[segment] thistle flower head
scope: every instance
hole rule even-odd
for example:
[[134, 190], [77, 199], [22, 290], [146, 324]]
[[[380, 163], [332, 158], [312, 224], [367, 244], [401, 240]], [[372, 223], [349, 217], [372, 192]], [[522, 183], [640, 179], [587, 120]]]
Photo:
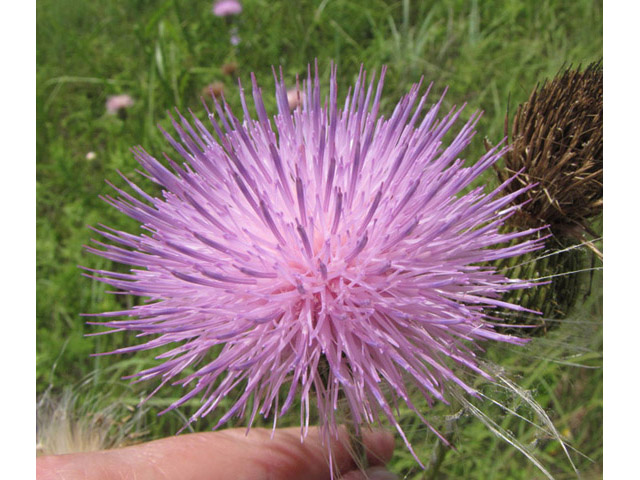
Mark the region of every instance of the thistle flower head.
[[[525, 324], [536, 327], [523, 331], [531, 335], [545, 334], [573, 311], [588, 280], [587, 272], [590, 261], [585, 246], [602, 259], [602, 254], [593, 244], [585, 239], [585, 231], [596, 237], [590, 226], [593, 218], [602, 213], [603, 195], [603, 73], [600, 62], [588, 66], [584, 71], [568, 69], [540, 87], [533, 89], [528, 100], [519, 106], [513, 119], [511, 134], [511, 149], [504, 155], [504, 167], [497, 169], [499, 178], [504, 181], [517, 173], [517, 179], [505, 188], [505, 193], [511, 193], [524, 183], [533, 185], [523, 196], [528, 200], [508, 222], [508, 229], [546, 225], [555, 237], [546, 244], [549, 251], [538, 257], [537, 252], [524, 259], [499, 261], [495, 266], [506, 272], [525, 276], [553, 279], [552, 283], [538, 289], [532, 294], [520, 291], [506, 296], [510, 301], [540, 311], [542, 315], [515, 315], [511, 312], [502, 312], [506, 323], [517, 324], [519, 329]], [[507, 129], [509, 118], [508, 114], [504, 122]]]
[[511, 132], [511, 149], [505, 156], [505, 167], [498, 172], [502, 181], [521, 171], [516, 181], [506, 191], [513, 191], [526, 184], [536, 184], [526, 195], [530, 200], [514, 219], [519, 225], [532, 226], [548, 224], [555, 235], [578, 237], [587, 230], [590, 220], [602, 212], [603, 190], [603, 72], [601, 63], [593, 63], [582, 71], [568, 69], [540, 87], [533, 90], [527, 102], [520, 105], [514, 117]]
[[287, 99], [290, 110], [294, 110], [302, 104], [302, 100], [301, 96], [302, 94], [299, 88], [294, 87], [287, 90]]
[[239, 15], [242, 11], [242, 3], [238, 0], [216, 0], [213, 5], [212, 10], [213, 14], [219, 17], [223, 17], [233, 15]]
[[236, 73], [238, 69], [238, 65], [237, 63], [232, 61], [233, 62], [229, 62], [222, 65], [221, 70], [222, 73], [227, 76], [231, 76], [235, 74]]
[[[510, 205], [521, 190], [502, 196], [508, 182], [488, 194], [480, 187], [461, 193], [503, 154], [495, 148], [469, 167], [458, 157], [471, 140], [479, 115], [473, 115], [448, 145], [442, 142], [463, 111], [455, 108], [438, 118], [442, 98], [427, 110], [427, 93], [419, 95], [420, 85], [413, 86], [387, 119], [379, 113], [384, 74], [367, 84], [363, 70], [339, 108], [336, 72], [333, 68], [327, 100], [323, 100], [317, 72], [302, 85], [302, 105], [290, 113], [285, 81], [276, 79], [277, 114], [270, 118], [263, 104], [261, 91], [253, 76], [252, 89], [257, 119], [251, 117], [241, 88], [242, 121], [214, 99], [215, 113], [209, 113], [212, 132], [195, 117], [189, 121], [180, 115], [172, 121], [178, 138], [164, 134], [182, 160], [158, 161], [138, 146], [133, 152], [149, 178], [164, 188], [162, 197], [153, 197], [127, 179], [137, 196], [115, 187], [119, 195], [106, 201], [143, 225], [144, 233], [137, 235], [103, 227], [95, 229], [111, 242], [89, 250], [108, 259], [133, 266], [129, 274], [93, 270], [98, 279], [131, 294], [149, 298], [148, 302], [124, 311], [101, 315], [130, 317], [100, 323], [114, 329], [136, 331], [151, 341], [115, 351], [132, 352], [172, 345], [157, 366], [137, 374], [139, 378], [183, 385], [189, 391], [169, 408], [175, 408], [198, 396], [202, 404], [190, 420], [212, 413], [230, 392], [239, 392], [235, 402], [220, 419], [219, 426], [235, 416], [248, 415], [250, 425], [257, 413], [277, 418], [287, 412], [299, 395], [304, 437], [314, 403], [328, 439], [338, 436], [335, 413], [339, 397], [345, 398], [356, 426], [384, 417], [404, 436], [392, 409], [401, 400], [413, 409], [409, 394], [415, 385], [429, 402], [446, 401], [448, 387], [455, 384], [473, 395], [474, 390], [455, 373], [459, 367], [486, 377], [476, 358], [477, 344], [487, 340], [520, 344], [523, 340], [496, 332], [488, 315], [494, 307], [521, 308], [500, 301], [502, 292], [530, 286], [526, 281], [509, 280], [485, 265], [492, 260], [515, 256], [541, 247], [538, 239], [514, 242], [533, 231], [499, 234], [498, 227], [518, 208]], [[214, 359], [207, 356], [217, 346], [220, 351]]]
[[125, 109], [129, 108], [134, 105], [135, 101], [130, 95], [126, 94], [120, 94], [118, 95], [109, 96], [106, 101], [105, 106], [107, 113], [111, 115], [114, 115]]

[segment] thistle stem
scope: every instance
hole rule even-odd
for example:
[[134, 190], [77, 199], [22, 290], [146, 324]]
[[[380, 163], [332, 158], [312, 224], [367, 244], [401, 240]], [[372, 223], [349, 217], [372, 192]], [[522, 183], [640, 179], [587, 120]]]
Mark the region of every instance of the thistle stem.
[[450, 448], [445, 445], [440, 439], [437, 439], [436, 444], [433, 450], [428, 467], [423, 477], [423, 480], [435, 480], [446, 455]]
[[[349, 444], [349, 452], [357, 467], [364, 471], [368, 466], [366, 447], [364, 441], [364, 436], [362, 431], [362, 427], [358, 427], [349, 408], [343, 408], [344, 417], [344, 421], [348, 436]], [[323, 354], [319, 360], [318, 370], [324, 384], [328, 387], [330, 367], [326, 358]], [[344, 401], [344, 396], [340, 391], [339, 398]]]
[[[435, 480], [446, 455], [451, 448], [452, 447], [446, 445], [441, 439], [437, 438], [428, 466], [423, 476], [423, 480]], [[463, 410], [459, 410], [456, 414], [448, 416], [445, 422], [444, 433], [443, 435], [447, 441], [451, 441], [454, 431], [455, 422], [459, 419], [463, 412]]]
[[364, 441], [364, 437], [362, 432], [362, 428], [358, 429], [353, 421], [351, 420], [347, 422], [346, 426], [349, 437], [352, 450], [351, 455], [357, 467], [363, 471], [368, 468], [368, 464], [366, 448]]

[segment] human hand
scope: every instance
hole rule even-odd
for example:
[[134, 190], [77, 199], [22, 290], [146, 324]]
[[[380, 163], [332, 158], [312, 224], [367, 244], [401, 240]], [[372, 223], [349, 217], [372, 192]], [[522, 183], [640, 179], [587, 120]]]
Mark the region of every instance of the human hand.
[[[231, 429], [215, 432], [187, 434], [111, 450], [39, 457], [36, 468], [38, 480], [122, 480], [128, 479], [143, 480], [220, 480], [326, 480], [330, 478], [328, 458], [317, 428], [310, 428], [307, 438], [301, 444], [299, 427], [277, 429], [272, 440], [271, 429], [252, 428], [248, 436], [245, 429]], [[370, 467], [364, 474], [356, 466], [348, 450], [349, 441], [345, 429], [341, 429], [340, 442], [334, 446], [334, 459], [340, 476], [335, 477], [347, 480], [390, 480], [396, 477], [381, 467], [392, 457], [394, 441], [392, 434], [379, 431], [364, 433], [364, 442]]]

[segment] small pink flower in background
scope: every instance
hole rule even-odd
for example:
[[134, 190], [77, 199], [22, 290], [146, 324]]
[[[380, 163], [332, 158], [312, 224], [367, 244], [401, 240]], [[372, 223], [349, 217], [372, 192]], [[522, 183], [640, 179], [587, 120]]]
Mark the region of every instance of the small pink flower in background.
[[214, 15], [221, 17], [240, 14], [242, 11], [242, 7], [241, 3], [237, 0], [218, 0], [214, 2], [212, 11]]
[[115, 115], [121, 110], [131, 107], [135, 103], [133, 98], [127, 94], [121, 94], [107, 97], [106, 105], [106, 109], [108, 114]]
[[295, 110], [297, 107], [301, 106], [304, 98], [304, 94], [297, 88], [292, 88], [287, 90], [287, 99], [290, 110]]
[[238, 33], [238, 27], [234, 27], [230, 29], [230, 43], [234, 46], [240, 45], [241, 39]]
[[90, 161], [94, 160], [97, 158], [97, 154], [93, 151], [89, 151], [86, 155], [85, 158]]

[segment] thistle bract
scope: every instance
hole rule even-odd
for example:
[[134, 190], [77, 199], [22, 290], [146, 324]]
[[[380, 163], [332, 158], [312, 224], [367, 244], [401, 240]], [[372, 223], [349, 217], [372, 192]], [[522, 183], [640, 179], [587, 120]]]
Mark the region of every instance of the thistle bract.
[[511, 148], [504, 157], [504, 166], [498, 169], [498, 177], [504, 181], [517, 173], [517, 179], [505, 189], [505, 194], [517, 190], [519, 185], [534, 184], [525, 196], [527, 203], [518, 213], [509, 219], [507, 229], [547, 225], [554, 236], [546, 245], [548, 251], [539, 257], [538, 252], [527, 258], [500, 261], [498, 266], [508, 274], [516, 274], [531, 278], [554, 278], [551, 284], [531, 292], [514, 292], [507, 297], [510, 301], [541, 311], [543, 315], [513, 315], [511, 311], [504, 314], [506, 323], [529, 324], [536, 327], [524, 331], [530, 334], [544, 334], [570, 314], [588, 280], [589, 261], [587, 245], [602, 259], [602, 255], [585, 235], [597, 236], [592, 229], [593, 220], [602, 214], [603, 196], [603, 72], [601, 63], [593, 63], [583, 70], [567, 70], [532, 91], [527, 101], [518, 106], [511, 131]]
[[[133, 152], [148, 177], [163, 188], [162, 197], [153, 197], [127, 179], [136, 196], [115, 187], [118, 195], [106, 201], [142, 224], [145, 233], [137, 235], [103, 227], [95, 229], [111, 242], [91, 251], [113, 261], [133, 266], [129, 273], [93, 271], [100, 280], [149, 301], [128, 310], [101, 314], [128, 318], [100, 323], [113, 329], [139, 332], [152, 340], [111, 353], [135, 352], [175, 344], [155, 367], [136, 374], [140, 378], [182, 385], [189, 391], [169, 408], [173, 409], [198, 396], [202, 404], [190, 420], [212, 413], [232, 391], [237, 399], [218, 421], [220, 426], [234, 416], [272, 415], [277, 421], [300, 398], [303, 437], [312, 408], [317, 409], [327, 440], [339, 435], [335, 413], [339, 397], [344, 399], [356, 426], [385, 418], [396, 427], [409, 446], [392, 408], [401, 400], [413, 409], [408, 390], [419, 390], [429, 402], [446, 401], [448, 388], [455, 384], [471, 394], [475, 391], [455, 374], [459, 368], [487, 377], [475, 359], [479, 341], [525, 343], [521, 339], [496, 332], [488, 314], [496, 307], [522, 308], [499, 300], [503, 292], [530, 286], [529, 282], [509, 279], [486, 266], [490, 261], [522, 254], [541, 247], [539, 238], [512, 243], [535, 230], [499, 234], [498, 227], [519, 207], [510, 205], [521, 190], [503, 196], [506, 183], [488, 194], [480, 187], [460, 193], [499, 158], [503, 152], [493, 149], [469, 167], [458, 157], [472, 138], [479, 115], [474, 114], [448, 145], [442, 142], [463, 111], [455, 108], [438, 118], [442, 99], [426, 110], [427, 94], [421, 95], [416, 84], [387, 118], [379, 113], [384, 74], [368, 83], [362, 70], [340, 109], [338, 105], [338, 85], [333, 67], [327, 99], [323, 100], [317, 71], [302, 85], [301, 106], [290, 112], [284, 80], [276, 78], [277, 115], [269, 117], [254, 76], [251, 89], [258, 119], [252, 119], [241, 87], [244, 119], [235, 117], [226, 103], [214, 101], [210, 130], [194, 116], [190, 121], [178, 114], [173, 123], [178, 138], [164, 134], [182, 160], [160, 162], [139, 147]], [[221, 350], [214, 360], [207, 356], [215, 346]]]

